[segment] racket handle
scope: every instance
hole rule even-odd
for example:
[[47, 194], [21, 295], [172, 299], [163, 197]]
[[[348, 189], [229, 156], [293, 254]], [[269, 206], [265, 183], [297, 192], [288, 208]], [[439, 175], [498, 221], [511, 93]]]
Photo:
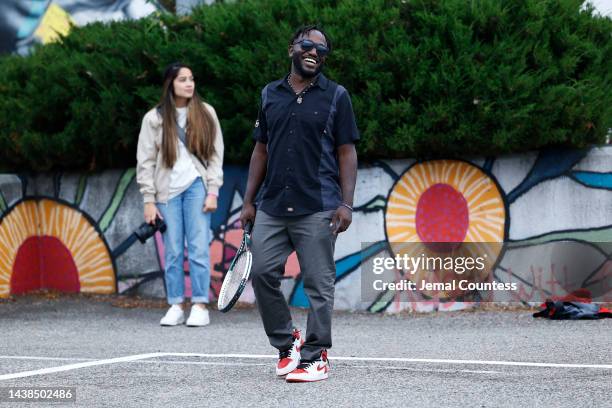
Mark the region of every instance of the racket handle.
[[249, 220], [248, 222], [247, 220], [245, 227], [244, 226], [244, 231], [245, 233], [250, 235], [252, 231], [253, 227], [253, 222]]

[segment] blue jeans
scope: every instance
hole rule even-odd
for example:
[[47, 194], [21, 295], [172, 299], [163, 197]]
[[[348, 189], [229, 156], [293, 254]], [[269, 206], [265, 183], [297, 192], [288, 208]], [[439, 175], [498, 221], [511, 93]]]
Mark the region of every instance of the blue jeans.
[[184, 244], [186, 239], [187, 244], [189, 267], [192, 289], [191, 303], [209, 303], [210, 273], [209, 247], [211, 238], [210, 228], [211, 222], [211, 214], [202, 212], [206, 196], [206, 190], [201, 178], [197, 178], [188, 189], [170, 200], [166, 204], [156, 203], [167, 225], [166, 231], [163, 235], [165, 250], [165, 279], [168, 304], [181, 304], [184, 299]]

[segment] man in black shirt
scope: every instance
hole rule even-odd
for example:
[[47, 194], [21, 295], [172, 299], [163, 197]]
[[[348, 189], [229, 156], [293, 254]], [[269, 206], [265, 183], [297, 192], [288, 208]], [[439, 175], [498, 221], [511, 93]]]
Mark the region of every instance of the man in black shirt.
[[[241, 218], [242, 224], [254, 220], [252, 282], [262, 320], [271, 344], [279, 350], [279, 359], [276, 369], [277, 376], [287, 375], [286, 380], [290, 382], [318, 381], [328, 378], [327, 349], [331, 347], [331, 322], [333, 306], [335, 274], [334, 248], [337, 234], [346, 231], [352, 220], [352, 209], [357, 170], [357, 156], [354, 144], [359, 136], [349, 95], [346, 89], [325, 77], [321, 71], [331, 47], [331, 40], [319, 27], [309, 26], [298, 29], [289, 44], [288, 53], [291, 63], [291, 71], [286, 77], [270, 83], [262, 90], [261, 105], [253, 136], [256, 143], [251, 159]], [[310, 304], [305, 340], [299, 330], [293, 328], [290, 311], [280, 286], [286, 260], [294, 249], [297, 253], [304, 288]]]

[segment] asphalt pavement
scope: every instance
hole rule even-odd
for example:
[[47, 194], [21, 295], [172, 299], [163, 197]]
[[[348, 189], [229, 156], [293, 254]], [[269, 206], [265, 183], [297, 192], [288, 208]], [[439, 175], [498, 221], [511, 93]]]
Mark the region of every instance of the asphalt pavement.
[[[210, 325], [203, 328], [161, 327], [157, 324], [165, 309], [116, 307], [109, 301], [80, 296], [51, 299], [27, 296], [0, 303], [0, 387], [76, 387], [76, 401], [59, 404], [65, 406], [106, 407], [110, 406], [201, 407], [285, 406], [362, 407], [394, 406], [401, 407], [577, 407], [612, 407], [612, 319], [593, 321], [550, 321], [531, 318], [531, 311], [480, 311], [390, 315], [340, 312], [335, 313], [330, 378], [326, 381], [309, 384], [288, 384], [274, 375], [275, 351], [268, 343], [255, 308], [243, 308], [224, 314], [212, 310]], [[300, 327], [305, 328], [306, 314], [302, 309], [293, 309], [294, 321]], [[0, 406], [17, 406], [21, 404], [0, 402]]]

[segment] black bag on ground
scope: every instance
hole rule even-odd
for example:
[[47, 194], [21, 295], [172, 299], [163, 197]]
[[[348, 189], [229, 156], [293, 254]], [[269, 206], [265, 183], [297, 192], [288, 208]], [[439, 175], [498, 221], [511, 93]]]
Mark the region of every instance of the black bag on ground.
[[546, 308], [538, 312], [533, 314], [533, 317], [542, 317], [557, 320], [567, 319], [571, 320], [584, 319], [589, 319], [612, 318], [612, 311], [611, 311], [596, 304], [588, 303], [564, 301], [556, 301], [548, 300], [542, 305]]

